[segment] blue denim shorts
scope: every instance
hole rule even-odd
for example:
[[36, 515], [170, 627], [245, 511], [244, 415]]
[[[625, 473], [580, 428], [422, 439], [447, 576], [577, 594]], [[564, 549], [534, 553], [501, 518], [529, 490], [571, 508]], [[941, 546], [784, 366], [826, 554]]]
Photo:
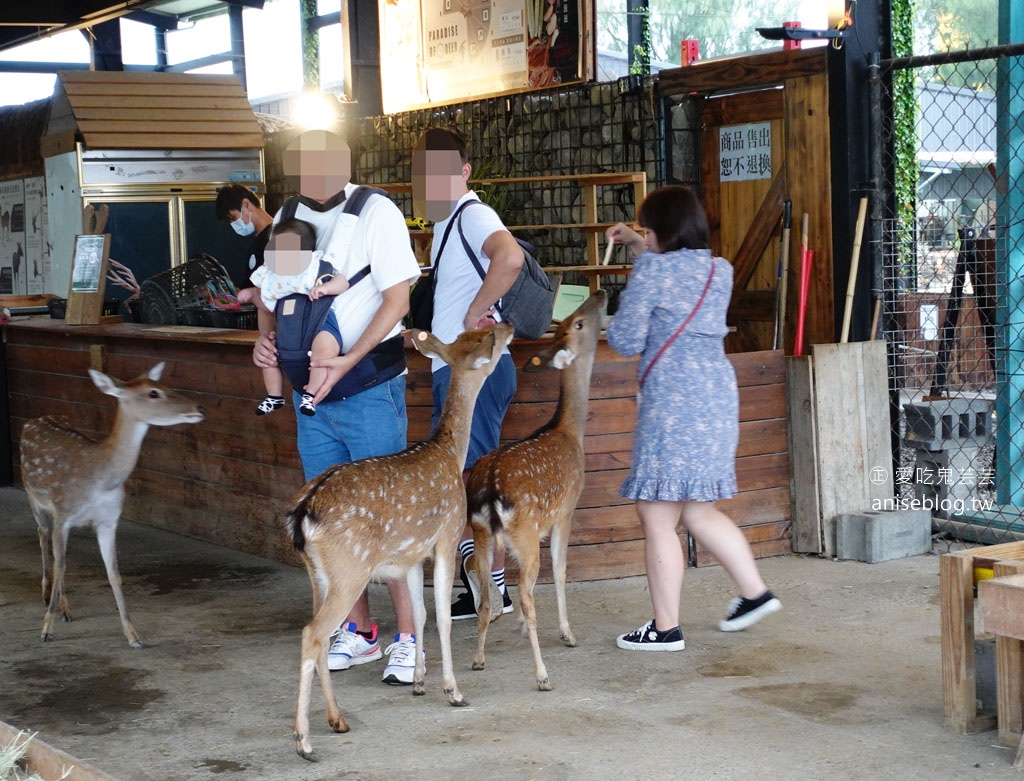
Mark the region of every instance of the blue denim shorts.
[[[464, 469], [469, 469], [483, 456], [498, 447], [503, 419], [515, 394], [517, 387], [516, 369], [510, 355], [504, 353], [492, 374], [486, 380], [477, 399], [473, 414], [469, 448]], [[432, 431], [436, 430], [448, 390], [452, 369], [446, 365], [433, 374], [432, 382], [433, 400]]]
[[388, 455], [405, 449], [407, 445], [407, 418], [405, 398], [406, 382], [405, 375], [400, 375], [343, 400], [318, 404], [314, 416], [299, 414], [300, 395], [293, 392], [293, 405], [296, 411], [297, 429], [297, 444], [306, 482], [332, 466], [374, 456]]

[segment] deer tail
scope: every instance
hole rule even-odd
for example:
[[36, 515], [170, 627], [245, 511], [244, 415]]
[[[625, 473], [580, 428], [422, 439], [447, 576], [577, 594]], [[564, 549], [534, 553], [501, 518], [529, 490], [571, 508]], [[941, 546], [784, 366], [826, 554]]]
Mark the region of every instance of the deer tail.
[[330, 469], [308, 483], [294, 500], [291, 507], [286, 515], [286, 529], [290, 533], [294, 547], [298, 552], [303, 552], [307, 543], [306, 528], [307, 522], [311, 528], [318, 526], [320, 521], [317, 511], [311, 506], [324, 483], [332, 476], [334, 470]]

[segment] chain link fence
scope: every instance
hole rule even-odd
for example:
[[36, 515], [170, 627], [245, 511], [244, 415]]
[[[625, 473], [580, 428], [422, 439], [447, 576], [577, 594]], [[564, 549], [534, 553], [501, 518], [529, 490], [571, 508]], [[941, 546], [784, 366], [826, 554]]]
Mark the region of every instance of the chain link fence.
[[1016, 128], [1020, 118], [1013, 106], [1024, 99], [1024, 47], [1012, 46], [900, 59], [883, 63], [882, 106], [875, 106], [885, 140], [879, 180], [888, 183], [881, 225], [875, 285], [881, 304], [880, 331], [889, 344], [896, 506], [930, 509], [937, 533], [947, 539], [986, 544], [1024, 537], [1024, 498], [1015, 451], [1024, 439], [1024, 416], [1018, 403], [1024, 379], [1015, 357], [1024, 304], [1014, 291], [1024, 265], [1014, 259], [1021, 251], [1018, 226], [1024, 223], [1024, 200], [1007, 194], [1007, 176], [1024, 157], [1024, 134]]

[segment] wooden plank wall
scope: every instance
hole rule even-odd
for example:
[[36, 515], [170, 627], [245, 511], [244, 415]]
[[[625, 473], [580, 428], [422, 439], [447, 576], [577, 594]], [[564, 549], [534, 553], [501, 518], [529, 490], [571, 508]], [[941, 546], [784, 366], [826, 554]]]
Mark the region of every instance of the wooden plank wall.
[[[101, 357], [105, 371], [121, 379], [137, 376], [159, 360], [167, 361], [163, 382], [196, 398], [208, 411], [201, 425], [150, 430], [135, 473], [128, 482], [124, 518], [289, 563], [299, 563], [282, 529], [283, 512], [302, 479], [294, 443], [293, 411], [259, 418], [252, 413], [263, 392], [260, 375], [251, 365], [251, 333], [241, 331], [233, 344], [146, 337], [146, 327], [125, 325], [104, 329], [7, 327], [5, 346], [15, 455], [23, 421], [44, 414], [65, 414], [88, 432], [105, 433], [112, 420], [116, 403], [96, 390], [86, 373], [93, 356]], [[597, 357], [586, 437], [587, 481], [574, 524], [569, 557], [569, 579], [588, 580], [643, 574], [642, 535], [631, 504], [616, 493], [628, 473], [635, 417], [635, 361], [621, 358], [602, 343]], [[790, 552], [790, 506], [783, 354], [778, 351], [732, 355], [741, 388], [741, 430], [737, 469], [741, 493], [721, 506], [743, 527], [758, 557]], [[508, 440], [525, 437], [553, 415], [558, 392], [557, 371], [536, 374], [518, 373], [519, 389], [502, 435]], [[429, 435], [431, 402], [429, 363], [415, 352], [407, 379], [410, 443]], [[533, 354], [529, 343], [513, 345], [513, 357], [519, 367]], [[550, 561], [544, 553], [542, 578], [550, 580]], [[698, 550], [698, 564], [711, 563], [706, 554]]]

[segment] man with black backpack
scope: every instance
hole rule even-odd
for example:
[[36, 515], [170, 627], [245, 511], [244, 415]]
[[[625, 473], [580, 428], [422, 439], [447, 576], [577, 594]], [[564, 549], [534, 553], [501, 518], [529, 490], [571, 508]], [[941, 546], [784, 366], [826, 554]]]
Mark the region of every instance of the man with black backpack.
[[[342, 138], [326, 131], [309, 131], [290, 143], [284, 154], [284, 169], [300, 196], [288, 206], [295, 218], [314, 225], [317, 251], [348, 280], [348, 288], [339, 295], [334, 307], [343, 354], [331, 360], [327, 377], [319, 388], [306, 387], [318, 408], [315, 416], [297, 414], [297, 446], [307, 482], [335, 464], [397, 452], [406, 448], [405, 355], [400, 322], [408, 311], [410, 283], [421, 273], [412, 251], [403, 213], [385, 195], [351, 184], [351, 150]], [[329, 669], [339, 670], [381, 658], [382, 652], [365, 591], [334, 638], [328, 657]], [[405, 579], [387, 581], [397, 620], [395, 640], [385, 651], [389, 658], [382, 677], [385, 683], [412, 684], [415, 665], [415, 642], [411, 600]], [[290, 309], [277, 308], [278, 334], [259, 337], [254, 350], [254, 363], [262, 368], [280, 365], [286, 370], [283, 321], [301, 307], [294, 299]], [[297, 409], [303, 382], [302, 376], [290, 374]], [[312, 329], [298, 328], [286, 334], [300, 343]]]
[[[437, 127], [424, 132], [413, 151], [413, 185], [414, 213], [435, 222], [431, 256], [433, 272], [428, 280], [433, 282], [433, 310], [429, 329], [443, 342], [451, 343], [465, 330], [487, 326], [501, 319], [497, 304], [516, 282], [524, 263], [524, 252], [493, 209], [482, 202], [467, 184], [472, 170], [464, 140], [456, 131]], [[475, 406], [471, 427], [471, 438], [465, 468], [470, 469], [477, 460], [498, 446], [503, 418], [516, 391], [516, 371], [507, 347], [496, 369], [485, 382]], [[473, 554], [472, 532], [468, 522], [459, 546], [462, 557], [461, 576], [466, 589], [452, 605], [452, 620], [475, 618], [480, 588], [491, 584], [477, 584], [472, 566], [466, 563]], [[447, 394], [451, 370], [442, 360], [432, 360], [433, 424], [435, 428]], [[512, 606], [504, 582], [504, 551], [496, 549], [491, 567], [493, 583], [501, 593], [502, 612], [511, 612]]]

